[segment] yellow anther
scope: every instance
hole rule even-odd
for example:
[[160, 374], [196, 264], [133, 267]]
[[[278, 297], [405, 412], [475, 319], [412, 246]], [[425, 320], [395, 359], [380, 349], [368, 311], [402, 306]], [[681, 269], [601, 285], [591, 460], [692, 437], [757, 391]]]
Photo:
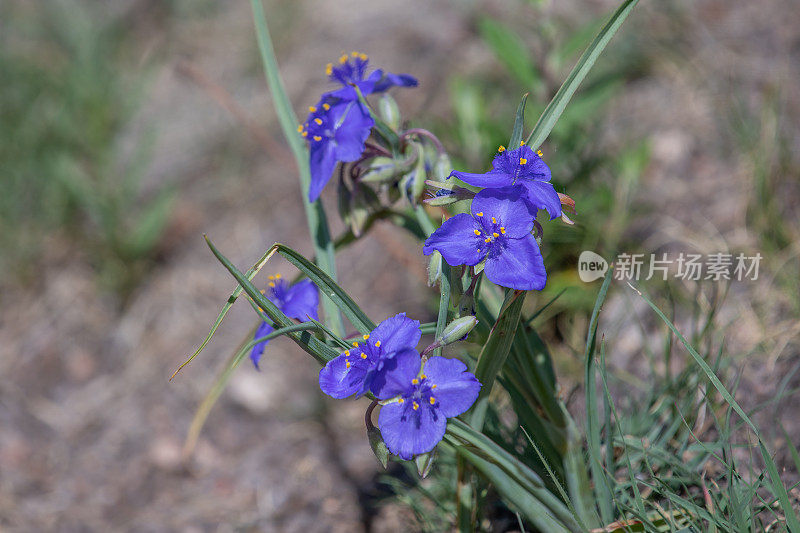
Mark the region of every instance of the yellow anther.
[[398, 401], [399, 404], [403, 404], [404, 403], [404, 399], [403, 398], [399, 398]]
[[358, 347], [358, 342], [353, 341], [352, 344], [353, 347]]
[[520, 146], [524, 146], [525, 145], [525, 141], [520, 141]]
[[429, 400], [430, 404], [433, 405], [434, 405], [436, 400], [435, 399], [434, 397], [430, 397]]
[[506, 232], [505, 228], [504, 227], [500, 227], [501, 234], [505, 234]]
[[332, 63], [328, 63], [326, 66], [326, 75], [330, 76], [332, 73], [333, 66]]
[[381, 346], [381, 342], [380, 340], [375, 342], [375, 347], [378, 348]]
[[434, 384], [431, 386], [431, 389], [434, 389], [438, 387], [436, 386], [438, 385]]
[[520, 160], [520, 164], [523, 165], [527, 164], [527, 159], [525, 158], [521, 158]]
[[541, 150], [537, 150], [537, 154], [539, 157], [543, 157], [543, 152]]
[[494, 238], [497, 238], [501, 235], [500, 234], [496, 232], [492, 232], [494, 233], [492, 234]]
[[275, 283], [274, 282], [270, 282], [268, 283], [269, 287], [273, 288], [275, 287]]
[[302, 133], [304, 129], [303, 125], [301, 123], [299, 126], [298, 124], [297, 131], [300, 133]]
[[354, 57], [358, 57], [359, 55], [360, 54], [356, 51], [352, 51], [354, 52], [351, 52], [351, 56]]
[[362, 61], [366, 61], [368, 58], [368, 56], [366, 54], [362, 53], [358, 56]]
[[367, 357], [368, 357], [366, 353], [362, 353], [361, 356], [362, 359], [367, 359]]
[[346, 368], [350, 368], [351, 366], [351, 365], [350, 361], [347, 361], [346, 359]]
[[421, 379], [426, 379], [427, 376], [424, 374], [422, 374], [420, 375]]
[[282, 275], [280, 274], [275, 274], [275, 279], [279, 279], [278, 280], [282, 278]]
[[350, 350], [345, 350], [344, 354], [342, 354], [346, 356], [344, 357], [349, 357], [350, 355]]
[[318, 118], [315, 118], [314, 121], [317, 125], [322, 125], [323, 123], [322, 119]]
[[415, 385], [419, 384], [419, 380], [417, 378], [413, 378], [415, 379], [412, 379], [412, 384]]
[[323, 106], [324, 110], [330, 110], [330, 105], [326, 103], [324, 103]]
[[316, 141], [321, 141], [322, 137], [317, 135], [315, 135], [314, 137], [313, 135], [313, 140]]
[[303, 130], [302, 135], [304, 138], [308, 136], [308, 132], [306, 131], [304, 131]]
[[476, 213], [476, 216], [481, 217], [483, 216], [483, 212], [480, 212]]
[[268, 278], [269, 280], [273, 280], [277, 278], [273, 275], [269, 275]]
[[489, 237], [488, 237], [483, 241], [486, 243], [491, 243], [492, 241], [493, 240]]
[[339, 62], [342, 64], [346, 63], [348, 59], [348, 56], [345, 54], [344, 54], [339, 58]]
[[261, 295], [262, 294], [265, 294], [265, 290], [261, 289], [263, 290], [260, 290]]
[[493, 223], [497, 223], [496, 218], [494, 217], [491, 218], [492, 222]]
[[309, 112], [313, 113], [317, 111], [317, 108], [314, 106], [309, 106], [308, 108]]
[[367, 340], [371, 337], [370, 336], [369, 334], [365, 334], [361, 337], [365, 340]]
[[498, 148], [498, 152], [504, 152], [506, 148], [504, 146], [500, 145]]
[[474, 234], [477, 236], [481, 235], [481, 233], [478, 229], [474, 230]]
[[415, 401], [414, 401], [412, 406], [414, 411], [419, 409], [419, 404]]

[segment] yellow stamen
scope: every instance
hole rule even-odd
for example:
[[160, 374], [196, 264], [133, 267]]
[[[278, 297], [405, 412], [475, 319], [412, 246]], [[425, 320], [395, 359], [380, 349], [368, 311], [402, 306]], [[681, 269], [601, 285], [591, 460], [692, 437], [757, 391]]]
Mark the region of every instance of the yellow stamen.
[[358, 55], [360, 56], [359, 57], [362, 61], [366, 61], [368, 58], [368, 56], [366, 54], [362, 53]]
[[435, 399], [434, 397], [430, 397], [429, 401], [431, 405], [434, 405], [436, 400]]
[[379, 348], [381, 346], [381, 342], [380, 340], [375, 342], [375, 347]]
[[506, 232], [505, 228], [504, 227], [500, 227], [501, 234], [505, 234]]
[[414, 402], [413, 403], [413, 410], [417, 410], [419, 409], [419, 405], [416, 401]]
[[403, 398], [399, 398], [398, 401], [399, 404], [403, 404], [404, 403], [404, 399]]
[[362, 359], [367, 359], [367, 357], [368, 357], [366, 353], [362, 353], [361, 356]]
[[346, 358], [350, 356], [350, 350], [345, 350], [344, 354]]
[[313, 136], [314, 141], [321, 141], [322, 137], [317, 135]]
[[498, 148], [498, 152], [503, 152], [505, 151], [505, 147], [501, 145]]
[[314, 121], [317, 125], [322, 125], [323, 123], [322, 119], [318, 118], [315, 118]]
[[474, 234], [477, 236], [481, 235], [481, 233], [478, 229], [474, 230]]
[[496, 218], [494, 217], [491, 218], [492, 222], [493, 223], [497, 223]]
[[279, 279], [278, 280], [282, 278], [281, 274], [275, 274], [275, 279]]
[[333, 66], [332, 63], [328, 63], [326, 66], [326, 75], [330, 76], [332, 73]]
[[356, 51], [352, 51], [354, 52], [351, 52], [351, 56], [354, 57], [358, 57], [359, 55], [360, 54]]
[[275, 287], [275, 283], [274, 282], [270, 282], [268, 283], [269, 287], [273, 288]]
[[273, 275], [269, 275], [268, 278], [269, 280], [273, 280], [277, 278]]
[[434, 384], [430, 387], [433, 389], [437, 388], [437, 386], [438, 385]]
[[361, 337], [365, 340], [367, 340], [371, 337], [370, 336], [369, 334], [365, 334]]
[[426, 379], [427, 376], [424, 374], [422, 374], [420, 375], [421, 379]]
[[492, 234], [494, 238], [497, 238], [501, 235], [496, 232], [492, 232], [494, 233]]
[[520, 146], [524, 146], [525, 145], [525, 141], [520, 141]]
[[541, 150], [537, 150], [537, 154], [539, 157], [543, 157], [543, 152]]
[[352, 344], [353, 347], [358, 347], [358, 342], [353, 341]]
[[339, 62], [342, 64], [346, 63], [348, 59], [348, 56], [345, 54], [339, 58]]
[[483, 241], [486, 243], [491, 243], [492, 241], [492, 239], [488, 237]]
[[330, 105], [326, 103], [324, 103], [323, 106], [324, 110], [330, 110]]
[[313, 113], [317, 111], [317, 108], [314, 106], [309, 106], [308, 108], [309, 112]]
[[483, 212], [480, 212], [476, 213], [476, 216], [481, 217], [483, 216]]
[[298, 124], [297, 131], [300, 133], [302, 133], [304, 129], [303, 125], [301, 123], [299, 126]]
[[527, 159], [523, 158], [520, 159], [520, 164], [523, 165], [527, 164]]
[[304, 131], [303, 130], [302, 135], [304, 138], [308, 136], [308, 132], [306, 131]]
[[412, 379], [412, 385], [417, 385], [419, 382], [420, 381], [416, 378]]
[[351, 367], [351, 363], [348, 361], [346, 361], [346, 368], [350, 368]]

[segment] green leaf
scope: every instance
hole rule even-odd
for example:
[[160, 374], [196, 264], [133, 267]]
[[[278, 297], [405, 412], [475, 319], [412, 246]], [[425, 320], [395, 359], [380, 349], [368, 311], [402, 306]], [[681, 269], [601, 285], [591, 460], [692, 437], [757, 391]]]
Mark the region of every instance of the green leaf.
[[508, 149], [515, 149], [522, 141], [524, 126], [524, 116], [525, 106], [529, 93], [525, 93], [522, 98], [518, 106], [515, 117], [515, 120], [511, 137], [509, 142]]
[[[294, 322], [281, 312], [279, 308], [259, 291], [246, 276], [241, 273], [213, 244], [206, 236], [206, 241], [212, 251], [217, 258], [234, 277], [248, 296], [254, 301], [273, 322], [278, 329], [284, 328], [294, 325]], [[315, 358], [320, 364], [324, 364], [328, 361], [338, 356], [340, 353], [307, 332], [296, 332], [287, 334], [300, 347]]]
[[597, 403], [594, 365], [599, 314], [612, 280], [613, 270], [609, 269], [600, 288], [591, 317], [585, 349], [585, 374], [587, 439], [590, 458], [590, 464], [597, 502], [603, 522], [607, 524], [613, 521], [612, 495], [608, 485], [611, 481], [607, 478], [603, 465], [600, 437], [599, 407]]
[[252, 339], [257, 327], [252, 328], [245, 340], [230, 358], [195, 412], [183, 448], [183, 457], [188, 458], [194, 449], [205, 422], [211, 410], [226, 387], [235, 369], [248, 354], [256, 344], [269, 340], [288, 333], [311, 330], [316, 329], [316, 324], [306, 322], [275, 330], [263, 337]]
[[[251, 0], [257, 39], [267, 82], [273, 97], [273, 103], [284, 135], [293, 153], [299, 172], [301, 187], [301, 195], [315, 253], [315, 260], [323, 271], [336, 281], [336, 272], [334, 250], [323, 205], [319, 199], [312, 204], [308, 198], [310, 180], [309, 157], [305, 142], [296, 130], [298, 122], [283, 84], [271, 40], [261, 0]], [[340, 336], [344, 334], [344, 325], [340, 315], [331, 301], [324, 299], [323, 304], [325, 315], [333, 330]]]
[[368, 317], [345, 291], [328, 275], [310, 261], [294, 250], [280, 243], [276, 243], [272, 247], [282, 256], [304, 273], [337, 308], [343, 312], [348, 319], [362, 334], [367, 333], [376, 327], [375, 323]]
[[488, 397], [496, 377], [504, 365], [512, 344], [520, 317], [525, 298], [526, 292], [509, 290], [504, 304], [491, 332], [478, 357], [475, 374], [482, 385], [480, 397], [484, 398]]
[[610, 18], [581, 56], [565, 81], [547, 106], [534, 127], [526, 142], [534, 150], [538, 149], [550, 133], [575, 92], [611, 39], [639, 0], [625, 0]]
[[[535, 67], [531, 59], [529, 50], [520, 36], [507, 26], [490, 18], [483, 18], [479, 23], [479, 29], [484, 42], [490, 47], [498, 61], [502, 63], [513, 76], [525, 87], [535, 88], [535, 84], [540, 81]], [[518, 142], [510, 146], [518, 146]]]

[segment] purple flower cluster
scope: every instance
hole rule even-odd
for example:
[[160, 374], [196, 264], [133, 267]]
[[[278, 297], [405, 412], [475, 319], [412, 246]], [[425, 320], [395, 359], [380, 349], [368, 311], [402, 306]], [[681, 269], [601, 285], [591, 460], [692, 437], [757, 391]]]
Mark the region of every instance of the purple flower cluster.
[[353, 346], [328, 363], [318, 374], [321, 391], [335, 398], [346, 398], [353, 395], [360, 396], [369, 392], [383, 405], [379, 417], [378, 426], [389, 451], [408, 461], [415, 455], [431, 451], [443, 437], [446, 430], [447, 418], [457, 416], [468, 410], [478, 397], [481, 384], [460, 360], [441, 357], [433, 357], [425, 361], [415, 349], [421, 337], [420, 324], [401, 313], [383, 321], [373, 331], [362, 336], [362, 342], [353, 342]]
[[537, 241], [532, 234], [538, 209], [547, 210], [551, 220], [561, 215], [561, 201], [550, 180], [551, 174], [540, 153], [535, 153], [530, 147], [523, 145], [511, 151], [501, 147], [492, 164], [492, 170], [481, 175], [454, 171], [450, 174], [470, 185], [482, 188], [473, 199], [470, 214], [458, 214], [449, 219], [426, 240], [423, 251], [426, 256], [438, 250], [448, 264], [473, 266], [485, 261], [484, 271], [487, 278], [498, 285], [519, 290], [542, 290], [546, 283], [547, 275]]
[[338, 162], [351, 162], [357, 160], [362, 154], [374, 122], [367, 108], [359, 101], [356, 86], [364, 96], [385, 91], [394, 86], [412, 87], [417, 85], [417, 80], [406, 74], [394, 74], [378, 69], [367, 75], [368, 59], [365, 54], [354, 52], [350, 55], [341, 55], [338, 65], [328, 64], [326, 70], [328, 79], [342, 86], [323, 94], [317, 104], [309, 107], [309, 114], [305, 122], [298, 127], [298, 132], [309, 142], [311, 183], [309, 189], [309, 201], [315, 201], [329, 180]]

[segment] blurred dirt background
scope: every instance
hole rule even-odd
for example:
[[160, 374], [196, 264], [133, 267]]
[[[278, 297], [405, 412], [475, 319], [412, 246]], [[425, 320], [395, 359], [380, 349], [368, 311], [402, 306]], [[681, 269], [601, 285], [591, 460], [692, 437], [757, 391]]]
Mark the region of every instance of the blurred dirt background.
[[[65, 230], [46, 235], [41, 259], [17, 272], [4, 271], [0, 290], [0, 531], [397, 531], [411, 526], [402, 508], [377, 505], [376, 465], [363, 434], [363, 403], [326, 401], [316, 388], [317, 366], [288, 340], [271, 343], [260, 373], [243, 364], [210, 416], [192, 459], [183, 462], [180, 449], [193, 413], [223, 363], [254, 322], [247, 305], [236, 305], [206, 351], [169, 383], [168, 377], [202, 340], [234, 285], [201, 239], [204, 232], [241, 268], [248, 267], [276, 240], [310, 253], [294, 169], [285, 152], [257, 57], [249, 7], [247, 2], [164, 3], [147, 0], [123, 0], [88, 7], [93, 21], [120, 20], [134, 29], [126, 57], [131, 69], [147, 64], [141, 105], [119, 132], [123, 150], [145, 131], [155, 138], [142, 186], [145, 192], [167, 185], [178, 191], [148, 271], [121, 297], [97, 281], [98, 267], [88, 244]], [[746, 225], [756, 185], [753, 177], [766, 157], [769, 175], [778, 175], [778, 204], [767, 205], [785, 225], [782, 250], [759, 283], [733, 286], [720, 318], [731, 335], [727, 344], [741, 359], [731, 364], [742, 369], [741, 401], [750, 408], [773, 397], [780, 384], [788, 391], [798, 386], [797, 278], [790, 270], [782, 285], [776, 280], [796, 259], [800, 91], [800, 12], [790, 0], [763, 3], [705, 0], [696, 2], [641, 3], [621, 31], [649, 49], [647, 74], [627, 83], [607, 114], [602, 142], [611, 148], [633, 138], [650, 138], [653, 155], [633, 201], [651, 207], [628, 227], [631, 238], [654, 250], [667, 241], [676, 249], [760, 251], [765, 230]], [[449, 117], [449, 78], [491, 71], [493, 59], [476, 37], [474, 13], [514, 14], [505, 2], [377, 2], [267, 2], [266, 7], [286, 85], [298, 111], [325, 89], [323, 66], [343, 50], [366, 51], [377, 66], [419, 77], [419, 89], [395, 93], [405, 116], [425, 125]], [[381, 226], [338, 259], [341, 283], [376, 321], [403, 310], [424, 322], [434, 317], [419, 245], [389, 226]], [[636, 374], [645, 337], [622, 311], [640, 308], [622, 284], [608, 305], [605, 334], [616, 346], [612, 365]], [[544, 3], [537, 8], [579, 25], [614, 8], [611, 1]], [[773, 116], [756, 112], [751, 143], [738, 142], [726, 113], [742, 100], [748, 109], [765, 109], [772, 94], [781, 105]], [[791, 435], [798, 438], [797, 403], [789, 397], [761, 418], [770, 421], [780, 406]], [[35, 16], [40, 2], [9, 2], [21, 21]], [[291, 276], [290, 266], [275, 259], [264, 270]], [[329, 189], [323, 197], [335, 221], [335, 195]], [[787, 150], [764, 154], [774, 136]], [[242, 114], [232, 114], [225, 92]], [[20, 47], [33, 46], [23, 31]], [[575, 340], [586, 334], [576, 321]], [[581, 191], [567, 190], [580, 204]], [[2, 232], [24, 231], [7, 225]]]

